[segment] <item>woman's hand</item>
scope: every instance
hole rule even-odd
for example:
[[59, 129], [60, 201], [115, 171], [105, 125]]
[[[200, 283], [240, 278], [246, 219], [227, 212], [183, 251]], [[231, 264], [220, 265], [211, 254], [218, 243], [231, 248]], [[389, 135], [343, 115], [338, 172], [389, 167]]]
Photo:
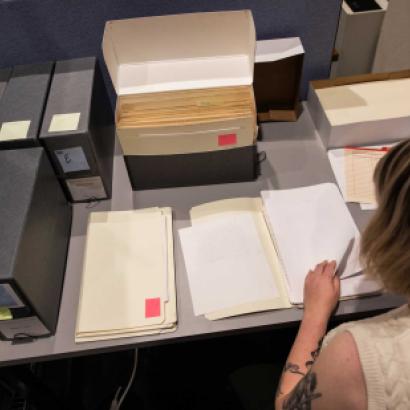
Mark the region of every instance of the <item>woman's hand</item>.
[[326, 326], [329, 319], [338, 302], [340, 295], [340, 280], [337, 274], [335, 276], [336, 264], [335, 260], [330, 262], [325, 261], [315, 266], [314, 270], [309, 271], [305, 279], [304, 290], [304, 319], [322, 325]]

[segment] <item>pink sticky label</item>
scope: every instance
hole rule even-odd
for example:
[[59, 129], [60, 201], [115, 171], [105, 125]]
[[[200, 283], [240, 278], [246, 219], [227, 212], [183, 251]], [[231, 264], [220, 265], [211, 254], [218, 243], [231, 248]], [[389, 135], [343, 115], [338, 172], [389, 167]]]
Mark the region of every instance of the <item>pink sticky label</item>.
[[231, 134], [223, 134], [218, 136], [218, 145], [220, 146], [233, 145], [237, 143], [237, 135], [233, 133]]
[[151, 298], [145, 300], [145, 316], [146, 318], [159, 317], [161, 313], [161, 307], [160, 298]]

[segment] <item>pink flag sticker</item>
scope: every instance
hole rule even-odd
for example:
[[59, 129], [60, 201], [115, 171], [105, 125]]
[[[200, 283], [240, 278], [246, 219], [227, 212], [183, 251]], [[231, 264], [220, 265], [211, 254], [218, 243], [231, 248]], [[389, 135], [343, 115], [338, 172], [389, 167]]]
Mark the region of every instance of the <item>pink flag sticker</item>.
[[234, 145], [237, 143], [237, 135], [233, 133], [229, 134], [222, 134], [218, 136], [218, 144], [219, 146]]
[[161, 307], [160, 298], [151, 298], [145, 300], [145, 317], [148, 318], [159, 317], [161, 313]]

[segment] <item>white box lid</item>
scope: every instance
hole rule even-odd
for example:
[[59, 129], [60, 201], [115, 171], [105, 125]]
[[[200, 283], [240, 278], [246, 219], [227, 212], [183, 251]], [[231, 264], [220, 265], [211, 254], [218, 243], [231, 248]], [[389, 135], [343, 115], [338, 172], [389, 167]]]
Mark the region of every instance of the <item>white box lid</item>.
[[255, 61], [256, 63], [263, 62], [272, 62], [276, 61], [297, 55], [304, 54], [304, 49], [301, 41], [299, 37], [289, 37], [291, 38], [286, 38], [267, 40], [261, 40], [257, 41], [256, 46], [256, 52]]
[[253, 18], [250, 10], [194, 13], [108, 21], [105, 27], [102, 48], [105, 62], [115, 89], [118, 95], [216, 87], [225, 86], [250, 85], [253, 81], [253, 71], [256, 39]]

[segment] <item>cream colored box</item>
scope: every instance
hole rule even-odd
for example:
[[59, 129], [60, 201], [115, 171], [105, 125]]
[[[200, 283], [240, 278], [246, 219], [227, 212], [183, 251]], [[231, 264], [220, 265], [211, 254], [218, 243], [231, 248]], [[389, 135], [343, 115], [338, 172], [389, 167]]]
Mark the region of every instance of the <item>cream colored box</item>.
[[110, 21], [106, 23], [102, 45], [104, 58], [115, 89], [118, 95], [204, 88], [252, 84], [255, 49], [255, 30], [251, 10], [195, 13], [148, 17]]
[[356, 145], [364, 145], [379, 144], [398, 141], [410, 137], [410, 106], [409, 102], [410, 88], [410, 70], [379, 74], [370, 74], [358, 76], [344, 77], [333, 80], [320, 80], [311, 82], [307, 104], [311, 115], [323, 143], [327, 149]]

